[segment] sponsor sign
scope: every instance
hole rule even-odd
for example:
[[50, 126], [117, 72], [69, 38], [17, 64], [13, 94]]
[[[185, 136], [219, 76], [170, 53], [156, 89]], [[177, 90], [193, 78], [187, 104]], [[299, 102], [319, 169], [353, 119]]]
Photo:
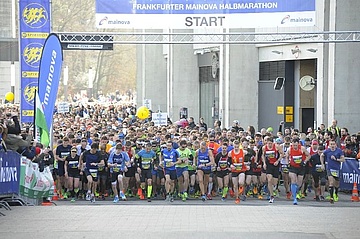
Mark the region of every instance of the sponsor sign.
[[340, 171], [340, 187], [341, 189], [352, 190], [353, 186], [354, 181], [355, 182], [359, 185], [360, 181], [360, 162], [357, 160], [353, 158], [346, 158], [346, 161], [342, 163]]
[[21, 122], [33, 122], [34, 112], [35, 91], [37, 90], [40, 61], [44, 43], [50, 32], [50, 0], [19, 0], [19, 20], [20, 42], [20, 50], [19, 54], [21, 75], [21, 102], [20, 106]]
[[0, 195], [10, 194], [15, 193], [16, 195], [19, 191], [20, 171], [20, 155], [15, 152], [10, 151], [6, 152], [0, 151]]
[[154, 122], [154, 125], [157, 126], [163, 125], [167, 125], [167, 113], [163, 113], [159, 112], [160, 113], [152, 113], [152, 122]]
[[60, 113], [68, 113], [70, 111], [69, 104], [68, 102], [59, 102], [57, 106], [57, 112]]
[[169, 28], [178, 29], [229, 28], [247, 28], [266, 27], [315, 26], [315, 0], [213, 0], [142, 0], [132, 1], [114, 0], [110, 1], [106, 0], [96, 0], [96, 27], [101, 28], [126, 28], [149, 29], [165, 29]]

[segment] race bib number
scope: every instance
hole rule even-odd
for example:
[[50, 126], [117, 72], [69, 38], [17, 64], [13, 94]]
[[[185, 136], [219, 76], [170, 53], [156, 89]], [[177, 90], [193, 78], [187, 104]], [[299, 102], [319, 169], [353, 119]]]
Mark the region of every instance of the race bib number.
[[165, 166], [168, 167], [172, 167], [173, 165], [172, 166], [172, 161], [170, 160], [166, 160], [165, 162]]
[[242, 170], [242, 166], [244, 165], [240, 164], [234, 164], [235, 168], [235, 170], [240, 171]]
[[299, 164], [301, 164], [302, 160], [302, 156], [294, 156], [293, 159], [294, 163]]
[[265, 155], [266, 155], [267, 158], [275, 158], [275, 151], [267, 151]]
[[89, 169], [89, 171], [91, 175], [93, 178], [97, 178], [98, 170], [96, 169]]
[[114, 167], [113, 170], [115, 172], [120, 172], [120, 170], [121, 166], [116, 166], [118, 167]]
[[147, 161], [143, 162], [142, 163], [142, 168], [145, 169], [149, 169], [150, 167], [150, 162], [145, 162]]
[[227, 169], [227, 162], [219, 162], [219, 166], [221, 170], [223, 170]]
[[284, 164], [280, 167], [282, 168], [282, 172], [284, 173], [288, 173], [289, 171], [288, 165]]
[[337, 170], [330, 169], [330, 172], [331, 176], [335, 177], [339, 177], [339, 171]]
[[70, 168], [75, 169], [79, 168], [78, 167], [78, 163], [79, 165], [78, 161], [70, 161], [69, 164]]
[[323, 172], [322, 167], [321, 169], [321, 165], [316, 165], [316, 172]]

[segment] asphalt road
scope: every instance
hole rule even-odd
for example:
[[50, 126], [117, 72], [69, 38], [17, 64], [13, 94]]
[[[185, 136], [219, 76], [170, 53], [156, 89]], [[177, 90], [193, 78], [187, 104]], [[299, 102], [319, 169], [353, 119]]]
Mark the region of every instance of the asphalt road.
[[360, 220], [360, 203], [350, 201], [351, 195], [341, 194], [339, 202], [332, 204], [325, 202], [317, 202], [313, 200], [312, 196], [300, 201], [298, 206], [292, 205], [292, 201], [281, 198], [277, 198], [273, 204], [269, 204], [267, 200], [260, 200], [251, 198], [236, 205], [233, 199], [223, 202], [218, 198], [204, 202], [198, 199], [192, 199], [185, 202], [176, 200], [172, 203], [161, 200], [154, 200], [150, 202], [132, 199], [114, 204], [111, 199], [103, 201], [99, 200], [94, 203], [80, 200], [74, 203], [64, 200], [56, 201], [57, 206], [40, 206], [12, 207], [11, 211], [0, 210], [7, 215], [0, 218], [0, 238], [106, 238], [110, 237], [129, 238], [169, 238], [173, 239], [182, 238], [264, 238], [268, 239], [275, 238], [360, 238], [360, 232], [358, 224]]

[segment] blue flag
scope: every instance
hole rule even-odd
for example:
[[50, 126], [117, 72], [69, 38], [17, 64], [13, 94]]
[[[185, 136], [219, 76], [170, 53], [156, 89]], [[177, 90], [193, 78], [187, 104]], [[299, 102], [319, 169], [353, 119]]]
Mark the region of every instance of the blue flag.
[[42, 106], [46, 121], [49, 132], [52, 126], [53, 115], [55, 104], [57, 97], [62, 65], [63, 59], [61, 44], [59, 39], [56, 34], [50, 34], [46, 40], [43, 49], [40, 64], [38, 85], [39, 99]]

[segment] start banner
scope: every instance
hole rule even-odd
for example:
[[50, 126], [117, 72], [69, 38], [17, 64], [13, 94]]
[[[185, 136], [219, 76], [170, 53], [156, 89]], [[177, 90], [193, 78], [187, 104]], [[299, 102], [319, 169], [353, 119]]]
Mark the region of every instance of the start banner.
[[242, 28], [275, 27], [315, 26], [315, 0], [186, 0], [139, 0], [135, 1], [113, 0], [96, 0], [96, 26], [99, 28], [125, 28], [148, 29], [190, 29], [217, 28]]

